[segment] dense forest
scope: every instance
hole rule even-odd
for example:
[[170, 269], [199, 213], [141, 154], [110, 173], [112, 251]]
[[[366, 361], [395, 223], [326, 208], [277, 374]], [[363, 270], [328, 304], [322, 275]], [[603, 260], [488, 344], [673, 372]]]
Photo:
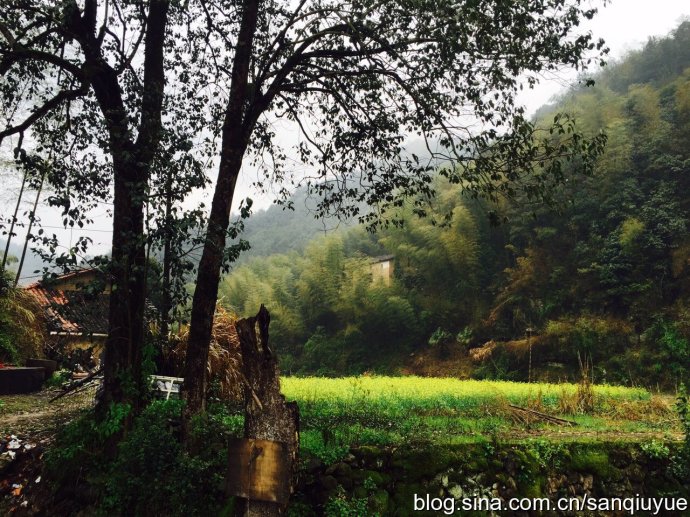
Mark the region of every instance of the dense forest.
[[[482, 378], [527, 379], [528, 348], [536, 375], [546, 378], [577, 378], [588, 364], [596, 381], [673, 388], [687, 378], [690, 361], [690, 231], [688, 221], [690, 174], [690, 22], [683, 22], [669, 37], [650, 40], [644, 48], [607, 67], [592, 87], [576, 86], [553, 105], [541, 109], [535, 119], [549, 120], [556, 110], [570, 112], [591, 135], [602, 130], [608, 135], [607, 149], [592, 176], [583, 177], [566, 170], [567, 179], [548, 207], [532, 205], [520, 198], [501, 201], [498, 207], [463, 197], [460, 186], [442, 185], [425, 218], [414, 217], [412, 210], [400, 209], [404, 226], [384, 228], [373, 235], [360, 226], [344, 225], [323, 235], [324, 226], [303, 210], [291, 212], [274, 207], [250, 220], [246, 237], [253, 247], [221, 285], [221, 304], [242, 314], [249, 314], [262, 302], [272, 310], [274, 342], [280, 351], [284, 372], [295, 374], [332, 374], [403, 371], [417, 353], [469, 362], [471, 375]], [[394, 254], [394, 273], [391, 285], [371, 279], [372, 257]], [[298, 193], [296, 207], [307, 206], [303, 193]]]

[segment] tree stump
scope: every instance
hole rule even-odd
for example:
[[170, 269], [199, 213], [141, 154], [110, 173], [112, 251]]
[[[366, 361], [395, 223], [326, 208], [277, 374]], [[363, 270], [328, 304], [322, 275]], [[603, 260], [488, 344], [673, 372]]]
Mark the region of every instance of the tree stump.
[[[283, 491], [287, 488], [288, 494], [293, 492], [296, 477], [299, 440], [299, 412], [296, 402], [287, 403], [280, 391], [279, 374], [276, 356], [269, 346], [269, 332], [270, 314], [262, 304], [257, 316], [240, 320], [236, 324], [242, 356], [242, 372], [246, 381], [244, 392], [245, 416], [245, 438], [254, 441], [276, 442], [286, 449], [284, 475], [286, 479], [279, 483]], [[237, 506], [237, 514], [247, 517], [266, 517], [286, 514], [286, 505], [283, 498], [277, 497], [273, 501], [242, 498]], [[252, 463], [258, 460], [253, 453], [248, 459], [244, 456], [236, 455], [230, 458], [230, 462], [238, 462], [244, 457], [243, 464], [239, 467], [254, 472]], [[229, 476], [229, 492], [236, 492], [231, 495], [244, 495], [237, 492], [237, 487], [231, 486], [233, 476]], [[257, 448], [257, 454], [261, 454], [262, 448]]]

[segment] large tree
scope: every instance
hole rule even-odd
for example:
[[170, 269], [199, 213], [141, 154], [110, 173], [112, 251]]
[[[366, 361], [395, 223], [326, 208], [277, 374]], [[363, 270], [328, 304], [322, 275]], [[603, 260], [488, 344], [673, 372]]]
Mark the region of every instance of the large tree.
[[48, 175], [58, 190], [52, 201], [62, 207], [66, 224], [84, 223], [85, 210], [75, 205], [75, 201], [91, 206], [94, 199], [106, 197], [112, 187], [113, 207], [113, 227], [109, 332], [105, 353], [105, 387], [102, 407], [107, 408], [111, 402], [127, 401], [136, 406], [140, 399], [145, 293], [144, 210], [149, 180], [162, 133], [162, 115], [173, 110], [163, 108], [166, 68], [164, 55], [170, 5], [167, 0], [152, 0], [148, 2], [100, 2], [96, 0], [52, 2], [11, 0], [0, 15], [0, 88], [5, 126], [0, 132], [0, 141], [17, 134], [20, 146], [25, 133], [30, 134], [38, 152], [46, 151], [63, 159]]
[[[580, 20], [594, 16], [596, 10], [584, 8], [580, 0], [472, 1], [306, 0], [290, 3], [260, 0], [243, 0], [232, 15], [216, 8], [207, 17], [209, 39], [221, 43], [215, 59], [223, 63], [230, 84], [223, 109], [222, 140], [217, 180], [193, 302], [185, 379], [190, 410], [203, 409], [206, 388], [204, 374], [235, 186], [245, 157], [250, 154], [262, 167], [268, 181], [286, 180], [297, 158], [310, 191], [318, 196], [317, 215], [356, 216], [374, 226], [386, 220], [389, 208], [401, 205], [405, 199], [416, 199], [415, 213], [425, 215], [423, 203], [433, 197], [432, 171], [441, 165], [441, 173], [470, 196], [483, 196], [492, 200], [522, 192], [531, 199], [548, 197], [551, 185], [563, 179], [562, 161], [576, 159], [588, 170], [604, 142], [601, 137], [585, 141], [568, 118], [556, 118], [545, 139], [524, 116], [524, 110], [515, 99], [520, 89], [533, 86], [539, 75], [566, 66], [580, 68], [605, 49], [589, 33], [575, 34]], [[279, 136], [276, 121], [286, 119], [301, 134], [290, 153]], [[414, 135], [425, 142], [424, 158], [405, 151], [405, 141]], [[237, 35], [228, 45], [223, 45], [228, 26], [234, 27]], [[553, 133], [565, 135], [556, 140], [548, 138]]]
[[[63, 157], [59, 172], [47, 178], [58, 186], [52, 201], [63, 206], [67, 223], [85, 218], [81, 205], [112, 191], [114, 210], [110, 328], [105, 357], [105, 402], [136, 401], [141, 383], [145, 265], [144, 213], [155, 178], [156, 163], [171, 159], [161, 148], [175, 148], [177, 160], [186, 154], [201, 162], [213, 152], [218, 156], [218, 173], [193, 302], [186, 376], [189, 407], [193, 412], [204, 407], [205, 367], [221, 270], [240, 248], [225, 245], [238, 231], [230, 222], [235, 186], [244, 162], [251, 157], [265, 178], [258, 181], [260, 188], [292, 179], [305, 181], [317, 197], [319, 215], [358, 216], [375, 226], [406, 199], [416, 199], [415, 212], [425, 214], [423, 200], [433, 198], [432, 171], [437, 168], [468, 195], [495, 198], [523, 192], [540, 199], [563, 177], [562, 160], [577, 159], [588, 169], [603, 140], [584, 140], [568, 118], [557, 118], [551, 130], [559, 137], [540, 136], [515, 98], [520, 89], [532, 86], [541, 74], [566, 66], [579, 68], [601, 55], [602, 43], [575, 31], [581, 19], [595, 15], [584, 0], [433, 0], [299, 0], [295, 1], [135, 0], [9, 0], [0, 15], [0, 90], [5, 126], [0, 132], [0, 139], [30, 133], [38, 148]], [[405, 152], [405, 142], [415, 136], [427, 144], [423, 156]], [[160, 144], [163, 137], [175, 144]]]

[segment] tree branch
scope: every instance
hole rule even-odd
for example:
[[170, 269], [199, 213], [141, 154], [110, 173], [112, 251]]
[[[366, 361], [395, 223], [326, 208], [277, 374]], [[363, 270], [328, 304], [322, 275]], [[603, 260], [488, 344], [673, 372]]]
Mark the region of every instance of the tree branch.
[[144, 61], [144, 78], [140, 124], [136, 144], [139, 151], [139, 160], [145, 163], [152, 161], [160, 137], [162, 109], [165, 82], [164, 53], [165, 30], [167, 24], [168, 0], [151, 0], [146, 25], [146, 41]]
[[55, 54], [38, 50], [23, 48], [19, 48], [8, 51], [0, 49], [0, 55], [5, 55], [0, 63], [0, 76], [6, 74], [10, 67], [15, 63], [22, 60], [34, 60], [52, 64], [64, 70], [69, 72], [77, 78], [83, 81], [83, 74], [80, 67]]
[[0, 132], [0, 145], [5, 137], [15, 134], [23, 132], [29, 128], [34, 123], [64, 102], [68, 100], [72, 100], [84, 95], [88, 92], [87, 88], [84, 84], [80, 89], [64, 90], [60, 92], [36, 110], [20, 124], [6, 128], [5, 130]]

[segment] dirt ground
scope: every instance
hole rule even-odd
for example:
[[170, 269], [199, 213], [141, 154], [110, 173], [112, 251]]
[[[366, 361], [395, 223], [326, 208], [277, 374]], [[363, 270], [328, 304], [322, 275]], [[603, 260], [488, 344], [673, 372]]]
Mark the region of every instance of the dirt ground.
[[67, 423], [93, 404], [96, 387], [90, 387], [82, 391], [51, 402], [52, 398], [61, 393], [61, 389], [50, 389], [31, 394], [17, 395], [3, 395], [0, 400], [0, 515], [34, 515], [41, 514], [36, 505], [47, 489], [41, 478], [42, 461], [43, 455], [47, 449], [55, 445], [55, 434]]

